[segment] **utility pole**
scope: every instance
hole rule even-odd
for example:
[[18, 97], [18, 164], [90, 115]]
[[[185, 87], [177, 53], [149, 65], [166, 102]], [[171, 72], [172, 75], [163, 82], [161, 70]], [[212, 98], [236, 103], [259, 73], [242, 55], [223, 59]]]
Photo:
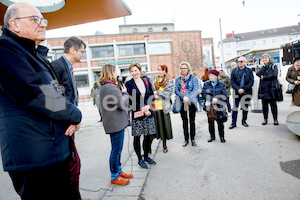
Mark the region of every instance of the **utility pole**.
[[219, 18], [220, 29], [221, 43], [222, 58], [221, 67], [222, 70], [225, 70], [225, 66], [224, 55], [224, 50], [223, 46], [222, 31], [221, 22], [221, 18]]

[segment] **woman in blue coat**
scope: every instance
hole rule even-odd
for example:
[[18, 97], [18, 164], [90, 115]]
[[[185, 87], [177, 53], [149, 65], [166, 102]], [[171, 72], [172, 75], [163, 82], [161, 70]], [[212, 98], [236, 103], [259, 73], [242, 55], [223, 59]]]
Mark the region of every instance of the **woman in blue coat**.
[[[202, 91], [202, 96], [205, 100], [205, 108], [204, 108], [207, 112], [210, 110], [210, 106], [216, 106], [218, 109], [215, 110], [222, 110], [226, 109], [226, 102], [227, 96], [226, 87], [224, 83], [218, 80], [219, 71], [212, 69], [208, 72], [209, 77], [209, 81], [205, 81]], [[224, 131], [224, 122], [218, 118], [216, 120], [218, 125], [218, 129], [221, 142], [225, 144]], [[215, 140], [215, 122], [208, 119], [210, 138], [207, 142], [211, 142]]]
[[197, 96], [199, 92], [199, 86], [197, 77], [196, 77], [192, 74], [191, 73], [191, 68], [189, 63], [187, 62], [182, 62], [179, 67], [180, 71], [180, 76], [176, 78], [175, 83], [175, 93], [180, 99], [183, 103], [182, 107], [180, 112], [183, 123], [183, 127], [185, 140], [183, 147], [187, 146], [189, 142], [188, 120], [188, 116], [189, 114], [190, 130], [190, 134], [192, 146], [196, 146], [195, 137], [195, 119], [197, 107], [196, 107], [198, 100], [197, 101]]

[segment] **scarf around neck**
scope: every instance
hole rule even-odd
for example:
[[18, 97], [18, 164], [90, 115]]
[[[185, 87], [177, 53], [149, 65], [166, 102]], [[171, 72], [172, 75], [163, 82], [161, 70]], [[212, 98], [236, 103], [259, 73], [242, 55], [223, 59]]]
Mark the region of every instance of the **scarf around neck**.
[[183, 94], [186, 92], [186, 86], [185, 82], [189, 80], [191, 76], [190, 72], [187, 73], [189, 74], [185, 75], [187, 76], [181, 75], [181, 86], [180, 93]]
[[158, 76], [155, 78], [155, 89], [158, 90], [160, 86], [161, 87], [165, 87], [168, 83], [168, 79], [169, 80], [168, 76], [164, 75], [162, 78]]

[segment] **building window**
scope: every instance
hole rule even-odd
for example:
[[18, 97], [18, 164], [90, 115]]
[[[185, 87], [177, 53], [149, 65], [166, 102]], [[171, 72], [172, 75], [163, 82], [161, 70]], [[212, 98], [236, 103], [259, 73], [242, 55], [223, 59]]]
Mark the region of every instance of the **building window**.
[[256, 46], [256, 41], [253, 41], [252, 44], [252, 46]]
[[263, 45], [266, 44], [266, 40], [262, 40], [262, 43]]
[[64, 55], [64, 50], [62, 49], [55, 49], [57, 50], [53, 50], [54, 56], [54, 60], [58, 59], [62, 56]]
[[138, 29], [136, 28], [134, 28], [133, 31], [133, 33], [138, 33]]
[[80, 75], [76, 75], [75, 73], [75, 77], [74, 75], [75, 79], [77, 88], [88, 87], [89, 87], [89, 83], [88, 74]]
[[286, 41], [286, 37], [284, 37], [283, 36], [282, 41]]
[[153, 28], [148, 28], [148, 32], [153, 32]]
[[164, 32], [167, 32], [168, 30], [169, 29], [165, 27], [161, 30]]
[[149, 54], [153, 55], [158, 54], [171, 54], [171, 46], [170, 42], [166, 42], [162, 43], [149, 43]]
[[231, 48], [231, 44], [226, 44], [226, 48], [229, 48], [227, 49]]
[[276, 43], [276, 38], [273, 38], [272, 41], [272, 43]]
[[127, 45], [120, 45], [118, 46], [119, 50], [119, 55], [122, 56], [130, 56], [143, 55], [147, 54], [145, 52], [145, 44], [129, 44]]
[[96, 47], [91, 47], [92, 57], [93, 58], [103, 58], [114, 57], [114, 50], [112, 45], [108, 46], [104, 46]]

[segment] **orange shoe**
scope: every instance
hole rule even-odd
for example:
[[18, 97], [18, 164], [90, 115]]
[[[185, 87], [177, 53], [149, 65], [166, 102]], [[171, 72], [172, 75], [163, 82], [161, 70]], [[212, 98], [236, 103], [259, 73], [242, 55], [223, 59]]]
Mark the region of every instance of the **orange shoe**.
[[122, 171], [122, 174], [121, 172], [120, 177], [128, 179], [133, 178], [133, 174], [128, 174]]
[[121, 185], [125, 185], [129, 184], [129, 180], [122, 179], [120, 176], [114, 181], [112, 179], [111, 182], [112, 184]]

